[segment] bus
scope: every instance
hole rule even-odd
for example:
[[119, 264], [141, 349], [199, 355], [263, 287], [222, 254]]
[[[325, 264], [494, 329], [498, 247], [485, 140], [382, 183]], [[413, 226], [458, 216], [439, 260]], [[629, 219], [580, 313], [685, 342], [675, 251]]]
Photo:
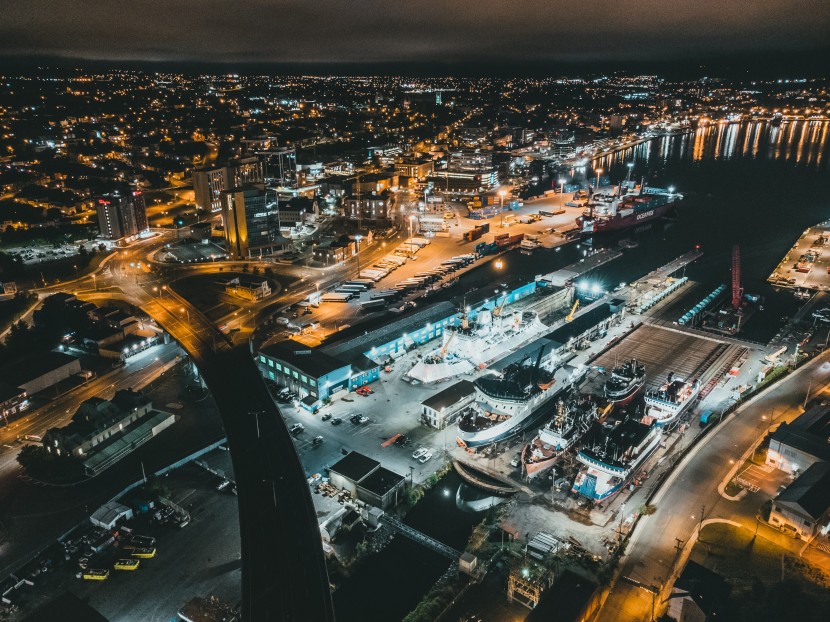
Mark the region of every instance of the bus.
[[321, 302], [334, 302], [347, 303], [354, 297], [354, 293], [342, 293], [331, 292], [324, 294], [321, 298]]
[[126, 571], [134, 571], [139, 567], [140, 563], [140, 559], [118, 559], [113, 566], [115, 570]]
[[374, 282], [370, 279], [364, 279], [356, 278], [358, 279], [353, 279], [344, 283], [344, 284], [349, 285], [363, 285], [366, 289], [370, 289], [374, 286]]
[[83, 580], [103, 581], [109, 578], [109, 570], [105, 569], [88, 569], [83, 572]]

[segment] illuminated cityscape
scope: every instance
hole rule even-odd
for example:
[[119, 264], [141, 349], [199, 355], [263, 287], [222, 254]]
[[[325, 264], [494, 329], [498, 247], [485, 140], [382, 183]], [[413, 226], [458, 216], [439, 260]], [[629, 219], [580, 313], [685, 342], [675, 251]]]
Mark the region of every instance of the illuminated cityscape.
[[[776, 15], [735, 2], [670, 9], [635, 0], [586, 9], [580, 38], [538, 8], [460, 1], [455, 6], [368, 2], [358, 10], [323, 1], [324, 20], [296, 2], [241, 3], [250, 14], [219, 6], [209, 25], [202, 4], [184, 0], [174, 21], [167, 2], [145, 0], [99, 13], [71, 0], [47, 11], [11, 2], [0, 59], [0, 620], [412, 622], [823, 620], [830, 603], [830, 84], [825, 65], [828, 13], [822, 3], [776, 0]], [[582, 10], [563, 1], [557, 17]]]

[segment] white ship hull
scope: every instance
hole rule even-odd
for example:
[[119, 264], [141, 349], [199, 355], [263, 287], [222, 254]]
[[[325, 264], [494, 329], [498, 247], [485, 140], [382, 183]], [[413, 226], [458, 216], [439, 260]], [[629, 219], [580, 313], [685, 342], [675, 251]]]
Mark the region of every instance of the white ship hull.
[[506, 418], [502, 421], [474, 430], [465, 430], [459, 425], [458, 440], [468, 447], [475, 447], [500, 441], [538, 423], [537, 419], [550, 415], [539, 407], [580, 381], [584, 376], [584, 370], [567, 371], [560, 367], [554, 374], [555, 381], [549, 388], [541, 390], [526, 401], [500, 400], [487, 395], [477, 388], [474, 408], [479, 416], [483, 413], [502, 413]]

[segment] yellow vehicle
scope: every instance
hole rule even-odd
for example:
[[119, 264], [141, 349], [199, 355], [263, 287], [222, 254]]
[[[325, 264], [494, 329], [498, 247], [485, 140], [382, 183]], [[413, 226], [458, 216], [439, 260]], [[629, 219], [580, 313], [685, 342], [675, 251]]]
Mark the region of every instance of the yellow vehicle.
[[156, 548], [137, 548], [132, 551], [131, 556], [135, 558], [148, 559], [155, 557], [156, 553]]
[[105, 581], [109, 576], [109, 570], [103, 569], [86, 569], [82, 575], [84, 580]]
[[136, 570], [140, 564], [140, 559], [120, 559], [115, 562], [114, 567], [115, 570], [130, 571]]

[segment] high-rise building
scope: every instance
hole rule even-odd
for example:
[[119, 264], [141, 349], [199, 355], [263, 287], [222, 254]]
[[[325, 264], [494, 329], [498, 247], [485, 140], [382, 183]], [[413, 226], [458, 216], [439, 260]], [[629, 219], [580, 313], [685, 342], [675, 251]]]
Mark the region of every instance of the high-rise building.
[[283, 245], [279, 227], [279, 206], [276, 192], [259, 185], [249, 185], [244, 186], [225, 191], [221, 195], [224, 229], [229, 251], [234, 258], [246, 258], [253, 255], [262, 255], [270, 252]]
[[148, 228], [144, 197], [140, 191], [134, 191], [122, 192], [116, 191], [97, 198], [96, 205], [100, 234], [102, 238], [115, 241], [128, 242], [136, 238]]
[[205, 167], [194, 170], [193, 175], [193, 181], [195, 201], [198, 208], [211, 212], [217, 212], [222, 210], [222, 192], [229, 189], [240, 187], [247, 184], [264, 182], [264, 170], [262, 158], [255, 156], [248, 157], [238, 158], [210, 167]]

